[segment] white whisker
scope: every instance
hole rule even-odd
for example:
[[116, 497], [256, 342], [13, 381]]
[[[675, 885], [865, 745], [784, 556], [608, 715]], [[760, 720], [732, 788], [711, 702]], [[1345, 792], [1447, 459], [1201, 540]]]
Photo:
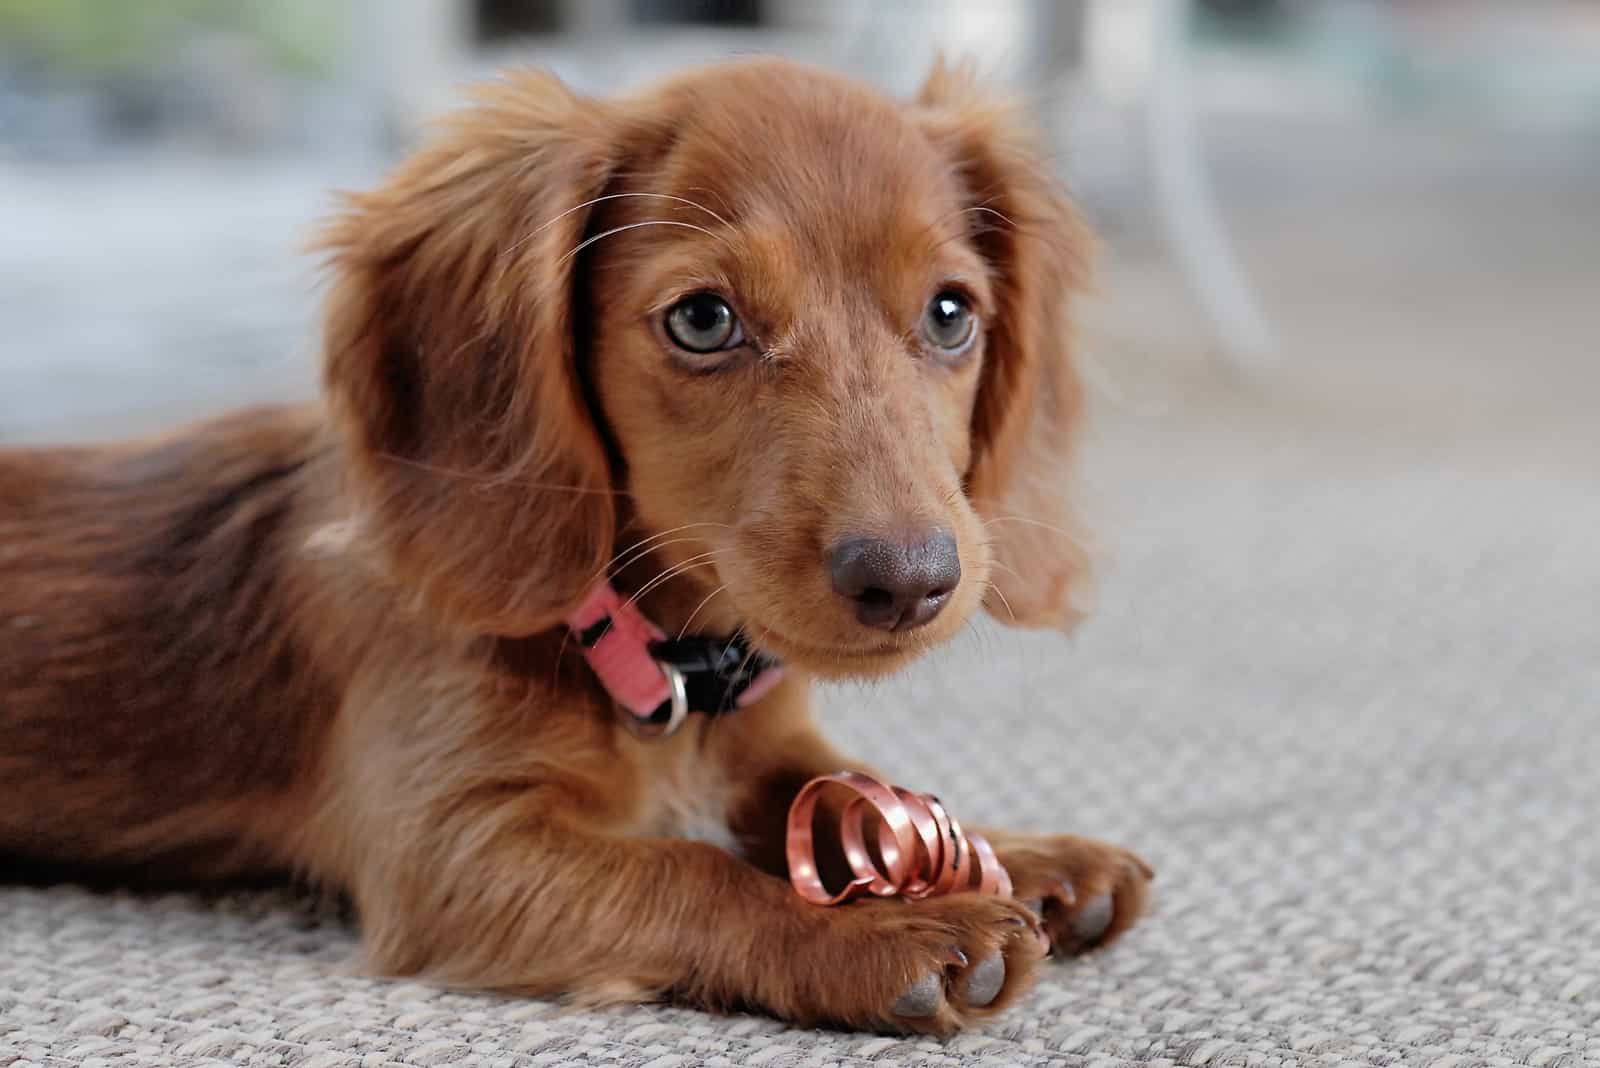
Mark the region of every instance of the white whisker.
[[1038, 520], [1027, 517], [1015, 515], [1006, 515], [983, 521], [985, 526], [1005, 522], [1015, 522], [1030, 525], [1051, 531], [1071, 540], [1075, 540], [1075, 535], [1066, 529]]
[[692, 557], [668, 568], [643, 586], [624, 603], [623, 608], [631, 606], [657, 586], [688, 571], [695, 566], [712, 562], [713, 558], [721, 554], [716, 549]]
[[508, 247], [504, 253], [508, 255], [562, 219], [599, 203], [612, 200], [630, 198], [649, 198], [677, 202], [697, 209], [709, 215], [725, 227], [733, 228], [726, 218], [702, 204], [688, 198], [667, 194], [647, 192], [621, 192], [598, 196], [560, 212]]
[[990, 567], [1002, 570], [1016, 578], [1020, 582], [1025, 581], [1021, 575], [1013, 568], [998, 560], [991, 559], [990, 563]]
[[976, 205], [964, 209], [961, 214], [975, 214], [980, 213], [995, 216], [1014, 228], [1016, 224], [1010, 217], [996, 209], [990, 208], [983, 205]]
[[695, 528], [706, 526], [726, 528], [725, 524], [705, 522], [687, 524], [664, 531], [639, 540], [617, 554], [595, 578], [594, 582], [607, 575], [615, 575], [642, 556], [667, 545], [697, 540], [693, 537], [673, 538], [667, 540], [670, 535]]
[[620, 561], [607, 572], [611, 578], [618, 575], [625, 569], [651, 553], [677, 544], [690, 543], [698, 541], [696, 537], [680, 537], [663, 540], [634, 550], [627, 559]]
[[715, 240], [726, 242], [719, 235], [704, 227], [689, 223], [669, 220], [648, 220], [618, 226], [589, 237], [564, 255], [557, 261], [558, 265], [563, 264], [584, 249], [602, 239], [616, 234], [635, 229], [652, 226], [664, 226], [690, 229], [707, 235]]
[[986, 584], [988, 589], [992, 590], [1000, 599], [1005, 607], [1013, 623], [1015, 623], [1017, 617], [1008, 600], [999, 586], [991, 581]]
[[716, 588], [699, 603], [680, 629], [677, 636], [680, 640], [684, 637], [693, 621], [704, 607], [715, 597], [727, 589], [728, 584], [724, 583]]

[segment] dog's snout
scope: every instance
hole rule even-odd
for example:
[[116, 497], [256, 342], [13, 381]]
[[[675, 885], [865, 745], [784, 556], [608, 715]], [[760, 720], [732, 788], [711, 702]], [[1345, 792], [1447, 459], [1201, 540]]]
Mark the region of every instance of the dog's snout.
[[888, 631], [908, 630], [930, 622], [949, 600], [962, 576], [956, 540], [950, 532], [941, 529], [909, 542], [866, 537], [848, 538], [836, 544], [827, 555], [834, 591], [853, 602], [857, 619], [865, 625]]

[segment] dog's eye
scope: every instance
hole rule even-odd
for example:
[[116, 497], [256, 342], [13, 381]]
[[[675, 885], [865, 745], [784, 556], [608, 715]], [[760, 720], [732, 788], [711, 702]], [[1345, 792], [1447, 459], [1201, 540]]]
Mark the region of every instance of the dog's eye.
[[698, 293], [682, 299], [668, 309], [664, 323], [667, 334], [676, 345], [690, 353], [705, 354], [733, 348], [745, 340], [741, 325], [730, 304], [712, 293]]
[[966, 297], [957, 292], [947, 290], [936, 295], [927, 307], [924, 316], [922, 330], [927, 342], [948, 354], [959, 354], [970, 345], [976, 333], [976, 317]]

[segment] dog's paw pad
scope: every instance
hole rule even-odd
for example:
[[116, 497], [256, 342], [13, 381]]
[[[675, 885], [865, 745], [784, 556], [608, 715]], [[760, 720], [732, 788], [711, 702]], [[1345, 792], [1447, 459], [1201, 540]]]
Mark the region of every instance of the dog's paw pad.
[[938, 1011], [943, 1000], [944, 978], [940, 973], [929, 973], [910, 985], [891, 1006], [891, 1011], [896, 1015], [910, 1019], [920, 1019], [934, 1016]]
[[1004, 953], [997, 951], [973, 966], [966, 977], [964, 994], [967, 1004], [977, 1008], [986, 1007], [998, 997], [1005, 983], [1006, 973]]
[[1071, 934], [1084, 945], [1095, 945], [1104, 935], [1111, 925], [1115, 915], [1114, 895], [1107, 893], [1093, 896], [1082, 904], [1070, 921]]

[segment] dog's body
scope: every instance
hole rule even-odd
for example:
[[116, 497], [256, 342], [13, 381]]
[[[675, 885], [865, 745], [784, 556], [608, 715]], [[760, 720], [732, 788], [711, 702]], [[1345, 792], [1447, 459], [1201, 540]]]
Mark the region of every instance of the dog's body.
[[[757, 1007], [794, 1020], [943, 1032], [998, 1009], [1028, 984], [1037, 955], [1033, 914], [1016, 901], [965, 895], [820, 908], [803, 903], [782, 878], [784, 817], [797, 787], [816, 775], [858, 766], [819, 737], [807, 711], [808, 676], [887, 672], [954, 633], [981, 602], [1028, 623], [1064, 623], [1080, 562], [1055, 489], [1076, 403], [1060, 305], [1078, 273], [1084, 235], [1005, 113], [941, 70], [908, 108], [842, 80], [775, 61], [750, 61], [689, 75], [629, 101], [585, 101], [537, 77], [499, 88], [377, 192], [357, 199], [326, 235], [338, 281], [329, 301], [326, 406], [245, 412], [157, 441], [110, 448], [0, 452], [0, 853], [28, 861], [183, 880], [294, 872], [348, 891], [374, 968], [469, 985], [606, 998], [670, 995], [698, 1005]], [[785, 680], [747, 708], [650, 741], [630, 733], [561, 621], [606, 574], [666, 632], [740, 633], [787, 663]], [[1104, 943], [1141, 911], [1149, 871], [1128, 853], [1090, 840], [990, 834], [1023, 899], [1039, 899], [1050, 940], [1063, 953]], [[980, 993], [977, 972], [998, 959], [1005, 981]], [[717, 349], [698, 344], [737, 316]]]

